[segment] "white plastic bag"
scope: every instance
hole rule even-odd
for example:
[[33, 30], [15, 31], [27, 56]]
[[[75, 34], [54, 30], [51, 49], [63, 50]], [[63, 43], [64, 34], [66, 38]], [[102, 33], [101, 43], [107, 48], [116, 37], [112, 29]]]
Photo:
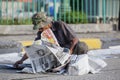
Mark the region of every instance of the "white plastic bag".
[[80, 75], [87, 74], [89, 71], [88, 56], [89, 55], [83, 54], [85, 55], [73, 55], [72, 54], [71, 59], [68, 69], [68, 74], [71, 75]]
[[94, 74], [97, 73], [103, 68], [107, 66], [106, 62], [99, 58], [91, 56], [90, 55], [88, 59], [89, 63], [89, 66], [90, 72]]

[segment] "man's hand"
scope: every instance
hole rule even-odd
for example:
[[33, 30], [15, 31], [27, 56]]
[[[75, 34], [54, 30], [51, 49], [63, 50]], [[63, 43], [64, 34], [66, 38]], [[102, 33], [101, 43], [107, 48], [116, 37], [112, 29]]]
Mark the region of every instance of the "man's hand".
[[20, 68], [19, 64], [22, 64], [24, 62], [21, 60], [17, 61], [13, 66], [16, 68]]
[[72, 48], [71, 50], [70, 48], [70, 54], [74, 53], [73, 52]]
[[20, 68], [20, 66], [19, 65], [23, 63], [23, 61], [27, 59], [28, 57], [26, 53], [25, 53], [23, 57], [21, 58], [22, 59], [14, 63], [16, 64], [12, 65], [16, 68]]
[[78, 38], [74, 38], [71, 43], [72, 43], [71, 47], [70, 48], [70, 52], [72, 55], [73, 51], [73, 50], [75, 46], [78, 42]]

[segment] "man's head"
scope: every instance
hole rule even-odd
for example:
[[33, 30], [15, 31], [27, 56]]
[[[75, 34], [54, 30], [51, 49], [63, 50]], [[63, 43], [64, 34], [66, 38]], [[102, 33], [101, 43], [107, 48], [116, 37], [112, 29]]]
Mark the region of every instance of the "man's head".
[[51, 18], [48, 18], [44, 12], [40, 12], [35, 14], [32, 16], [32, 22], [34, 26], [33, 28], [34, 30], [37, 29], [44, 28], [48, 26], [48, 24], [49, 26], [52, 20]]

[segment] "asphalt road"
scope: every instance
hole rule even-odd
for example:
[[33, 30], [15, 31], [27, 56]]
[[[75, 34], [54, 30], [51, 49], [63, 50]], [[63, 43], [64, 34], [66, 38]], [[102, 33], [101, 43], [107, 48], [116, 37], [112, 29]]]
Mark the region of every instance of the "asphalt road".
[[[113, 58], [105, 60], [106, 61], [108, 65], [98, 73], [96, 74], [89, 74], [78, 76], [74, 76], [62, 75], [50, 73], [46, 74], [33, 74], [19, 73], [15, 72], [18, 70], [12, 69], [8, 69], [0, 68], [0, 80], [120, 80], [120, 55], [116, 55], [119, 57], [117, 58]], [[114, 32], [112, 33], [99, 33], [83, 34], [77, 34], [79, 38], [99, 38], [103, 40], [104, 44], [104, 48], [108, 48], [107, 47], [112, 45], [116, 45], [120, 44], [119, 40], [117, 40], [115, 39], [120, 39], [120, 35], [118, 31], [118, 33]], [[24, 40], [34, 40], [35, 36], [36, 35], [15, 35], [13, 36], [0, 36], [0, 40], [13, 40], [17, 41]]]
[[62, 75], [50, 73], [46, 74], [32, 74], [20, 73], [16, 73], [17, 70], [7, 69], [0, 69], [0, 80], [120, 80], [120, 56], [119, 54], [119, 58], [109, 59], [106, 60], [106, 61], [108, 64], [108, 66], [106, 67], [98, 73], [96, 74], [87, 74], [79, 76], [74, 76]]

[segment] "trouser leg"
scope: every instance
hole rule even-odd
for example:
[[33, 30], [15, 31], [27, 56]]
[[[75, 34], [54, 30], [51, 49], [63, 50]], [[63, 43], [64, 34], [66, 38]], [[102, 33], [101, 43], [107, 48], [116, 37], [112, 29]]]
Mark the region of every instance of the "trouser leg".
[[86, 54], [88, 50], [88, 45], [87, 47], [86, 43], [82, 42], [78, 42], [75, 46], [73, 52], [73, 54], [77, 54], [78, 55], [82, 54]]

